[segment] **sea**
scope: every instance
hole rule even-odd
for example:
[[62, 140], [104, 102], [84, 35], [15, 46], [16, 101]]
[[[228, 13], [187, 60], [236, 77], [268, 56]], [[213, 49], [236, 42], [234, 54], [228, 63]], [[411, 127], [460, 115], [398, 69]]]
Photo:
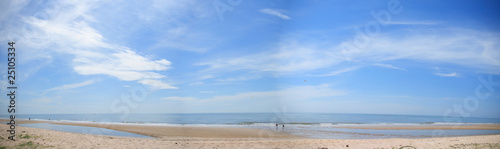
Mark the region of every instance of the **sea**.
[[[344, 128], [351, 126], [424, 126], [451, 125], [500, 124], [500, 119], [490, 118], [464, 117], [450, 117], [436, 116], [414, 115], [367, 114], [322, 113], [197, 113], [169, 114], [131, 113], [129, 114], [18, 114], [15, 118], [20, 119], [43, 120], [50, 121], [73, 122], [77, 123], [82, 122], [130, 125], [148, 125], [171, 126], [176, 126], [217, 127], [238, 127], [268, 129], [275, 131], [284, 131], [296, 135], [313, 138], [346, 139], [396, 138], [418, 138], [437, 137], [500, 134], [500, 130], [378, 130], [356, 129]], [[7, 118], [5, 115], [1, 118]], [[275, 126], [279, 123], [279, 127]]]

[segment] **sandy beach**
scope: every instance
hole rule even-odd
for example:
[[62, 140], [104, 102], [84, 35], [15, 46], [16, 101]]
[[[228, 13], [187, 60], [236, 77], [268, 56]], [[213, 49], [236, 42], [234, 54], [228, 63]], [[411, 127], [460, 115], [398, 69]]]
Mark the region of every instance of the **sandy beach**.
[[[161, 148], [309, 148], [313, 149], [324, 148], [430, 148], [500, 148], [500, 135], [465, 136], [461, 137], [430, 138], [408, 139], [403, 138], [383, 139], [314, 139], [291, 135], [286, 133], [267, 130], [245, 128], [207, 127], [189, 127], [126, 125], [99, 124], [87, 123], [57, 123], [57, 124], [86, 126], [106, 128], [110, 129], [136, 133], [156, 137], [154, 138], [138, 138], [107, 136], [73, 133], [26, 127], [16, 126], [17, 136], [17, 141], [11, 141], [7, 140], [7, 133], [1, 133], [0, 146], [10, 148], [26, 147], [29, 148], [39, 147], [58, 148]], [[465, 127], [460, 129], [481, 128], [486, 129], [497, 128], [499, 126], [486, 126]], [[6, 132], [8, 125], [0, 125], [0, 132]], [[37, 121], [21, 121], [18, 123], [37, 123]]]
[[68, 125], [81, 126], [96, 127], [128, 132], [149, 136], [156, 137], [186, 137], [209, 138], [299, 138], [298, 136], [294, 136], [283, 132], [260, 129], [242, 128], [218, 127], [186, 127], [164, 126], [157, 126], [135, 125], [118, 125], [108, 124], [86, 123], [60, 123], [56, 122], [55, 124]]

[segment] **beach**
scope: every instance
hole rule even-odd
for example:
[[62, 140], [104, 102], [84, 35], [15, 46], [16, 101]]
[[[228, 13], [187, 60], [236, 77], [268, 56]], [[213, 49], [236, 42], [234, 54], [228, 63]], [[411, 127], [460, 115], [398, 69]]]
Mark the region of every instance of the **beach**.
[[[165, 126], [124, 125], [116, 124], [74, 123], [67, 123], [53, 122], [64, 125], [73, 125], [99, 127], [141, 134], [155, 137], [153, 138], [143, 138], [121, 137], [64, 132], [44, 129], [16, 126], [17, 136], [17, 141], [11, 141], [7, 140], [7, 133], [2, 133], [0, 138], [1, 146], [9, 148], [24, 147], [32, 148], [37, 147], [60, 148], [166, 148], [310, 148], [314, 149], [321, 148], [500, 148], [500, 135], [490, 135], [432, 138], [402, 138], [380, 139], [316, 139], [293, 135], [282, 132], [268, 130], [245, 128], [209, 127], [187, 127]], [[0, 132], [7, 132], [8, 125], [0, 125]], [[484, 125], [482, 126], [477, 126], [485, 129], [498, 128], [497, 126]], [[19, 121], [19, 123], [29, 123], [46, 122], [48, 121]]]

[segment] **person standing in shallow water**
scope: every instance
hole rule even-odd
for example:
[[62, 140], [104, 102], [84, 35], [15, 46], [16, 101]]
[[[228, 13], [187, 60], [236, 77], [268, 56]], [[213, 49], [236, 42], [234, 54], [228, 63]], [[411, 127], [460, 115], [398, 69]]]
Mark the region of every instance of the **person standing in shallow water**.
[[276, 130], [278, 130], [278, 123], [276, 123]]
[[283, 123], [282, 127], [283, 131], [285, 129], [285, 125]]

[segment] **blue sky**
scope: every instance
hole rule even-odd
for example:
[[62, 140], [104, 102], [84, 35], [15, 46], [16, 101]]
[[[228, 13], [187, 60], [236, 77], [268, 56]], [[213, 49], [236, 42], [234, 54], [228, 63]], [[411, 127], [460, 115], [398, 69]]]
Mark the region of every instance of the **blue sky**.
[[[445, 115], [487, 117], [499, 118], [500, 96], [500, 22], [500, 3], [496, 1], [423, 1], [419, 0], [345, 1], [239, 1], [210, 0], [200, 1], [1, 1], [0, 26], [1, 49], [7, 49], [7, 41], [15, 41], [18, 54], [18, 114], [44, 113], [185, 113], [244, 112], [305, 112]], [[2, 93], [6, 94], [6, 75], [2, 76]], [[8, 101], [4, 95], [0, 107], [7, 107]], [[1, 74], [6, 74], [6, 64], [0, 66]], [[0, 56], [7, 57], [5, 50]]]

